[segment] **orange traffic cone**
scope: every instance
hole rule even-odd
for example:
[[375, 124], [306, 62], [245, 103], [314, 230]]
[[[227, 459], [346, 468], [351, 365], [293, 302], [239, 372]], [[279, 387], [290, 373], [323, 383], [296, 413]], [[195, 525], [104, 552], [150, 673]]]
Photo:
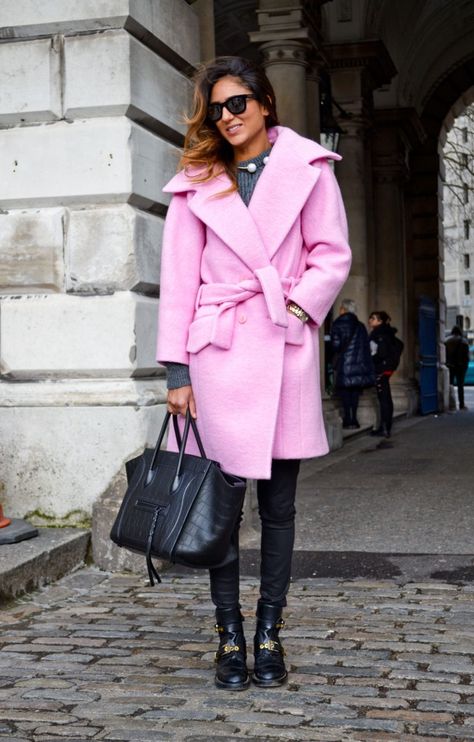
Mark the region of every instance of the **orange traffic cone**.
[[0, 528], [3, 528], [11, 524], [11, 519], [4, 517], [3, 512], [3, 508], [0, 504]]

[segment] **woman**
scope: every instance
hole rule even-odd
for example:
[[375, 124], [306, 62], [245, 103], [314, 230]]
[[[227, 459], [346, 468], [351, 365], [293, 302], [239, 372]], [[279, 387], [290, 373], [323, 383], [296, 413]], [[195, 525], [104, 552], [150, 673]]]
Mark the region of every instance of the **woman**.
[[355, 302], [350, 299], [343, 299], [339, 311], [339, 316], [333, 323], [331, 330], [331, 345], [333, 352], [332, 364], [334, 371], [334, 380], [337, 393], [341, 399], [343, 407], [343, 429], [359, 429], [360, 425], [357, 419], [357, 412], [360, 394], [364, 388], [375, 385], [375, 378], [368, 336], [365, 325], [357, 319]]
[[[263, 71], [247, 60], [223, 56], [202, 67], [195, 80], [194, 112], [190, 119], [180, 171], [164, 189], [172, 195], [164, 232], [157, 360], [168, 367], [168, 411], [184, 416], [188, 407], [197, 421], [207, 455], [221, 464], [223, 471], [258, 480], [258, 504], [262, 527], [261, 564], [261, 593], [257, 608], [254, 683], [263, 686], [281, 685], [287, 676], [279, 634], [289, 585], [294, 535], [294, 500], [300, 459], [325, 454], [328, 450], [322, 416], [319, 378], [318, 329], [347, 275], [350, 263], [345, 216], [339, 190], [327, 160], [340, 158], [278, 123], [274, 93]], [[239, 559], [227, 566], [210, 570], [211, 597], [216, 607], [216, 628], [221, 639], [217, 653], [216, 685], [237, 691], [249, 685], [239, 594]]]
[[[375, 385], [379, 404], [380, 418], [379, 426], [371, 432], [371, 435], [389, 438], [391, 433], [393, 414], [393, 404], [390, 386], [390, 378], [398, 364], [399, 356], [404, 345], [395, 336], [398, 330], [390, 325], [391, 317], [384, 311], [375, 311], [370, 314], [368, 321], [370, 332], [369, 339], [376, 377]], [[398, 353], [397, 345], [402, 345]]]

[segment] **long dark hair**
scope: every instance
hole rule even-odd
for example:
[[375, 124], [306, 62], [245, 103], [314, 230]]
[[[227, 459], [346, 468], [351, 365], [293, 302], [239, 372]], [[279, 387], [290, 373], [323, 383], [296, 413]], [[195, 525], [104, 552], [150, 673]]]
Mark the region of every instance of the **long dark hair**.
[[191, 178], [197, 182], [205, 182], [221, 172], [226, 172], [233, 184], [233, 190], [236, 186], [236, 178], [233, 163], [234, 153], [231, 145], [220, 135], [215, 124], [207, 119], [207, 113], [211, 92], [214, 85], [221, 77], [230, 76], [238, 78], [242, 83], [268, 111], [265, 121], [266, 128], [278, 125], [274, 90], [263, 69], [247, 59], [233, 56], [222, 56], [204, 64], [197, 71], [194, 78], [194, 102], [192, 115], [186, 118], [188, 129], [185, 139], [184, 151], [179, 165], [185, 169], [197, 167], [198, 173]]

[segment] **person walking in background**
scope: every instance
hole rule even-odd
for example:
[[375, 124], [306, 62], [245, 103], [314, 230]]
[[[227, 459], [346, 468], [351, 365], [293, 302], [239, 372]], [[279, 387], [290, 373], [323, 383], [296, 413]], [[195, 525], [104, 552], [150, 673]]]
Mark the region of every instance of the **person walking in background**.
[[359, 398], [363, 388], [371, 386], [375, 383], [375, 376], [367, 331], [363, 323], [358, 320], [356, 313], [356, 306], [354, 301], [350, 299], [344, 299], [341, 303], [338, 317], [333, 323], [331, 330], [331, 345], [333, 352], [333, 358], [332, 363], [334, 371], [336, 392], [341, 399], [343, 406], [343, 429], [359, 429], [360, 425], [357, 418], [357, 413]]
[[446, 364], [449, 370], [451, 385], [457, 384], [459, 408], [463, 411], [467, 409], [464, 402], [464, 381], [469, 362], [469, 346], [467, 341], [463, 336], [461, 329], [457, 325], [451, 329], [451, 334], [445, 342], [446, 350]]
[[395, 337], [398, 330], [390, 325], [391, 317], [384, 311], [374, 311], [369, 316], [368, 323], [371, 331], [369, 337], [372, 356], [376, 377], [376, 389], [379, 406], [379, 426], [371, 432], [371, 435], [389, 438], [391, 434], [393, 415], [393, 403], [390, 385], [390, 378], [397, 367], [404, 347], [402, 341]]
[[[167, 367], [167, 411], [182, 416], [188, 411], [197, 421], [206, 453], [230, 474], [257, 480], [257, 494], [261, 527], [261, 575], [255, 636], [253, 682], [260, 687], [278, 686], [286, 682], [287, 672], [279, 633], [290, 580], [295, 528], [295, 498], [300, 459], [327, 454], [329, 449], [325, 433], [319, 377], [318, 330], [347, 277], [351, 261], [346, 220], [340, 192], [328, 160], [340, 157], [278, 123], [274, 91], [262, 68], [241, 57], [220, 57], [201, 67], [195, 79], [194, 110], [189, 119], [181, 170], [164, 189], [173, 195], [166, 218], [163, 240], [157, 360]], [[240, 691], [249, 685], [239, 591], [239, 558], [210, 570], [211, 598], [216, 608], [216, 630], [219, 636], [215, 682], [219, 688]], [[238, 546], [238, 529], [233, 542]]]

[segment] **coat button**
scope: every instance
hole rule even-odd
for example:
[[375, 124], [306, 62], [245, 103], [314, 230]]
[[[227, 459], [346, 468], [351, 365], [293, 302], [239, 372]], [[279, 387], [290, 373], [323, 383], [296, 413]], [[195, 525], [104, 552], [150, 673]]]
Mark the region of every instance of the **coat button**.
[[246, 322], [246, 318], [247, 319], [245, 314], [240, 314], [239, 318], [238, 319], [239, 323], [244, 324]]

